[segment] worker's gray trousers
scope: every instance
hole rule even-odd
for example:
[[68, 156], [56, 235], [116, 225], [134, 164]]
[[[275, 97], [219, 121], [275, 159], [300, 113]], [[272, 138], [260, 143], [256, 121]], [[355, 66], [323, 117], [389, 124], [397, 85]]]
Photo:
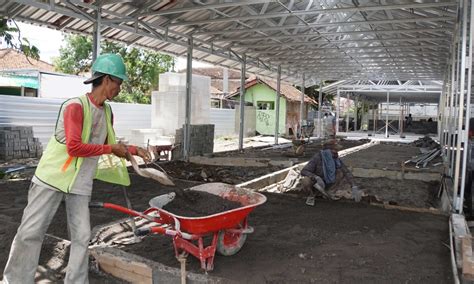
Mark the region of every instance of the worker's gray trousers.
[[31, 183], [28, 195], [28, 204], [24, 210], [22, 220], [12, 244], [8, 260], [3, 275], [4, 284], [33, 283], [38, 264], [41, 248], [45, 233], [55, 214], [63, 198], [65, 199], [68, 224], [71, 240], [70, 255], [66, 272], [65, 283], [88, 283], [88, 245], [90, 237], [90, 218], [88, 205], [90, 198], [89, 196], [71, 194], [67, 194], [49, 189], [33, 183]]

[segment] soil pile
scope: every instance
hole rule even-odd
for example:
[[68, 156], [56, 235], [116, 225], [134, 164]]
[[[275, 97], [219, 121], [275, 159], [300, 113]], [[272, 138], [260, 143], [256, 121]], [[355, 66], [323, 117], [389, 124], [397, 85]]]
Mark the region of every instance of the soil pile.
[[184, 191], [184, 194], [177, 194], [174, 200], [162, 208], [176, 215], [191, 217], [201, 217], [219, 213], [241, 207], [240, 203], [224, 199], [216, 195], [205, 192], [193, 191]]

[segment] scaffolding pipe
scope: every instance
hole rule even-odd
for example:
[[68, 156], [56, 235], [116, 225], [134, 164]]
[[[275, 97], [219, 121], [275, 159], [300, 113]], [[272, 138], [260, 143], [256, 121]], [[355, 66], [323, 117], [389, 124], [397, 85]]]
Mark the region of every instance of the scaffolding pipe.
[[322, 136], [322, 125], [321, 120], [322, 102], [322, 96], [323, 80], [321, 80], [320, 83], [319, 93], [318, 102], [318, 138], [321, 138]]
[[355, 110], [354, 127], [354, 131], [357, 131], [358, 129], [358, 111], [359, 99], [357, 95], [355, 98]]
[[389, 100], [389, 92], [387, 92], [387, 99], [386, 114], [385, 132], [385, 137], [387, 138], [389, 137], [388, 132], [388, 116]]
[[191, 114], [191, 104], [192, 82], [192, 65], [193, 43], [193, 39], [191, 36], [188, 40], [187, 58], [186, 81], [186, 87], [185, 110], [185, 122], [183, 132], [183, 145], [183, 157], [186, 162], [190, 161], [189, 160], [190, 146], [190, 136]]
[[400, 95], [400, 103], [399, 101], [400, 107], [400, 111], [399, 126], [400, 138], [403, 138], [404, 120], [404, 114], [402, 101], [402, 97]]
[[[462, 105], [460, 107], [460, 120], [461, 128], [464, 122], [464, 130], [462, 133], [462, 140], [463, 146], [461, 176], [461, 183], [460, 196], [458, 206], [458, 210], [461, 215], [463, 212], [463, 201], [465, 188], [465, 184], [467, 165], [468, 141], [470, 106], [471, 77], [472, 64], [466, 64], [466, 62], [472, 55], [472, 37], [469, 35], [469, 46], [468, 48], [467, 26], [470, 21], [470, 31], [472, 31], [473, 25], [472, 13], [470, 14], [470, 18], [468, 21], [468, 4], [467, 0], [463, 0], [464, 5], [462, 21], [463, 21], [462, 38], [463, 45], [462, 46], [462, 62], [461, 66], [462, 70], [461, 75], [461, 95], [460, 100]], [[463, 116], [464, 94], [464, 89], [467, 88], [466, 97], [466, 108]], [[466, 81], [466, 72], [467, 70], [468, 77]], [[472, 10], [472, 4], [471, 6], [471, 12]]]
[[[349, 108], [347, 108], [346, 115], [346, 133], [349, 133]], [[350, 103], [349, 102], [349, 93], [347, 93], [346, 96], [347, 101], [346, 104]]]
[[302, 77], [301, 94], [300, 111], [300, 137], [303, 137], [303, 130], [302, 132], [303, 126], [303, 122], [304, 104], [304, 100], [305, 92], [304, 88], [305, 84], [305, 75], [303, 72]]
[[340, 107], [340, 91], [338, 87], [337, 91], [337, 95], [336, 108], [336, 135], [339, 131], [339, 127]]
[[[379, 110], [378, 109], [378, 108], [376, 109], [375, 107], [375, 103], [376, 102], [372, 103], [372, 107], [373, 119], [373, 135], [375, 138], [376, 132], [376, 127], [377, 123], [376, 118], [377, 120], [376, 110]], [[378, 103], [377, 105], [378, 107]]]
[[[459, 33], [459, 23], [456, 23], [455, 40], [456, 47], [455, 60], [455, 67], [453, 81], [453, 87], [452, 91], [453, 99], [453, 114], [451, 118], [451, 130], [452, 130], [450, 134], [451, 140], [450, 146], [451, 150], [450, 162], [450, 176], [454, 178], [455, 166], [455, 145], [456, 141], [454, 141], [454, 137], [458, 138], [458, 131], [461, 131], [456, 127], [456, 123], [458, 112], [459, 107], [458, 101], [459, 103], [459, 90], [458, 86], [459, 80], [460, 62], [461, 50], [461, 46], [458, 41], [460, 41], [458, 31]], [[455, 198], [453, 198], [453, 202], [455, 202]], [[456, 191], [457, 194], [457, 188]]]
[[100, 50], [101, 32], [101, 7], [97, 7], [96, 16], [96, 20], [94, 24], [93, 31], [93, 40], [92, 57], [92, 61], [93, 63], [100, 54]]
[[275, 117], [275, 137], [274, 144], [277, 145], [278, 145], [279, 132], [279, 120], [280, 104], [280, 100], [281, 80], [281, 65], [278, 65], [277, 80], [277, 89], [276, 98]]
[[240, 92], [240, 113], [239, 134], [239, 144], [238, 149], [241, 153], [243, 150], [244, 125], [245, 119], [244, 120], [245, 104], [245, 87], [246, 65], [246, 57], [245, 53], [242, 57], [241, 66], [241, 71]]

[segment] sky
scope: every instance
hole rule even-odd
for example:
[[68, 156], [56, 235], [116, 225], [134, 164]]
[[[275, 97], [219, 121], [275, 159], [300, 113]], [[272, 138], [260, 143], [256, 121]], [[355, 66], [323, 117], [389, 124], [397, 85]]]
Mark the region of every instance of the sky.
[[[21, 33], [21, 37], [29, 40], [30, 44], [36, 46], [40, 51], [40, 59], [47, 62], [52, 64], [53, 58], [59, 56], [59, 50], [63, 42], [64, 34], [63, 32], [52, 29], [38, 26], [17, 22]], [[177, 70], [180, 70], [186, 68], [186, 58], [182, 57], [178, 57], [176, 65]], [[193, 61], [193, 67], [208, 67], [212, 65], [196, 61]], [[3, 42], [0, 46], [1, 48], [5, 48], [6, 46]]]

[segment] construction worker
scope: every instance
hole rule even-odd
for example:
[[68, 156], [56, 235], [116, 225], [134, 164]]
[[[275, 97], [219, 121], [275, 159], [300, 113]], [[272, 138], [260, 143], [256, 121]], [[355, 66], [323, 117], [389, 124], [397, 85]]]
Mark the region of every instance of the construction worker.
[[338, 156], [338, 152], [341, 148], [341, 146], [337, 144], [335, 140], [330, 140], [323, 145], [323, 150], [315, 154], [302, 170], [301, 174], [303, 177], [302, 182], [303, 190], [309, 194], [305, 204], [313, 206], [314, 204], [315, 190], [319, 191], [324, 196], [332, 200], [332, 197], [326, 190], [336, 183], [337, 171], [341, 171], [343, 176], [351, 186], [352, 192], [352, 196], [357, 203], [361, 200], [361, 193], [358, 187], [354, 184], [353, 176]]
[[11, 246], [9, 258], [3, 273], [3, 283], [33, 283], [38, 264], [41, 247], [45, 233], [62, 200], [65, 200], [68, 225], [71, 241], [70, 254], [64, 283], [88, 283], [88, 246], [91, 233], [90, 229], [89, 204], [94, 178], [104, 181], [127, 186], [130, 182], [124, 159], [127, 153], [138, 156], [148, 161], [150, 156], [146, 149], [117, 143], [113, 126], [113, 116], [111, 108], [105, 101], [111, 100], [119, 94], [122, 81], [127, 80], [126, 69], [121, 57], [114, 54], [104, 54], [99, 56], [92, 66], [92, 77], [83, 83], [92, 85], [92, 91], [85, 95], [67, 100], [60, 108], [55, 130], [39, 163], [29, 189], [27, 206], [24, 210], [22, 221]]
[[325, 113], [324, 120], [325, 137], [327, 137], [333, 139], [335, 138], [336, 132], [336, 117], [334, 116], [330, 113]]

